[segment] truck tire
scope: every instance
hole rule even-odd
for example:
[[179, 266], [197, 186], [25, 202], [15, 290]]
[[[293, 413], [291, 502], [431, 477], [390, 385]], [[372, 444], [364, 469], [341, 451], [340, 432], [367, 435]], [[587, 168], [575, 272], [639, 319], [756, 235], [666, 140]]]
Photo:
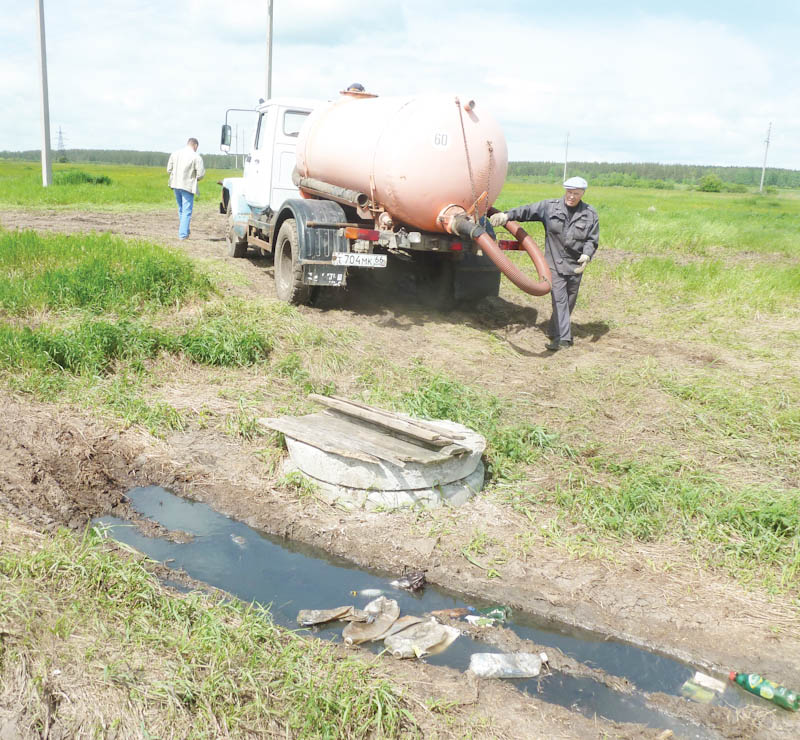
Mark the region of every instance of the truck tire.
[[302, 267], [299, 263], [299, 246], [297, 226], [295, 219], [288, 219], [281, 225], [274, 248], [274, 268], [276, 293], [279, 300], [296, 305], [306, 304], [311, 296], [313, 286], [304, 285], [302, 281]]
[[239, 237], [234, 230], [234, 215], [232, 211], [230, 203], [227, 204], [227, 216], [226, 239], [228, 247], [228, 255], [233, 258], [243, 258], [247, 255], [248, 249], [247, 237]]

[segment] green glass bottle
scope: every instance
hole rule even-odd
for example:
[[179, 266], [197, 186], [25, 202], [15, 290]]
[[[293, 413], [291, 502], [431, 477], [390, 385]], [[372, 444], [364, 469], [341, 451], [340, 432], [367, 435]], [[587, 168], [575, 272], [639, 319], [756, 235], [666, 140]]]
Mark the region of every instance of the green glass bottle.
[[476, 609], [475, 613], [481, 616], [501, 622], [506, 622], [511, 617], [512, 611], [509, 607], [498, 605], [499, 606], [494, 606]]
[[729, 678], [747, 691], [768, 700], [781, 707], [796, 712], [800, 707], [800, 697], [797, 692], [786, 688], [764, 678], [758, 674], [747, 674], [730, 671]]

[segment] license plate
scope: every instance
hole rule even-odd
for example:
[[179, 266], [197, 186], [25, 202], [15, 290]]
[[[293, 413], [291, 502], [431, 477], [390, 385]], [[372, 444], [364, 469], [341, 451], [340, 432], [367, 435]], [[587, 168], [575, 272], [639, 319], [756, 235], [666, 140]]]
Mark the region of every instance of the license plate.
[[333, 264], [339, 266], [355, 267], [384, 268], [387, 264], [387, 256], [383, 254], [371, 254], [346, 252], [339, 252], [333, 254]]

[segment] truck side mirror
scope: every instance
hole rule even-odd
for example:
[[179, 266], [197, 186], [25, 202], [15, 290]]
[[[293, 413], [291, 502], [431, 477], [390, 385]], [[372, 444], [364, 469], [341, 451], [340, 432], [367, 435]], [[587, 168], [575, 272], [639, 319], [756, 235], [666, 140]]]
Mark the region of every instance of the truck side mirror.
[[231, 143], [231, 126], [227, 124], [224, 124], [221, 129], [220, 149], [227, 154], [229, 152]]

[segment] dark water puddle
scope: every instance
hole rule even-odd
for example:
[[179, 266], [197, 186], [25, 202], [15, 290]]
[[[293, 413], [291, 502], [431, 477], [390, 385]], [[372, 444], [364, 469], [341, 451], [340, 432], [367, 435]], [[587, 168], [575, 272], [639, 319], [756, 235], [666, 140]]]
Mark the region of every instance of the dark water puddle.
[[[296, 616], [300, 609], [322, 609], [351, 604], [362, 608], [373, 596], [352, 596], [351, 592], [377, 588], [399, 603], [401, 614], [421, 614], [434, 610], [468, 606], [463, 596], [443, 588], [428, 586], [422, 593], [412, 594], [387, 585], [395, 576], [362, 569], [345, 560], [318, 549], [262, 533], [216, 512], [207, 505], [184, 499], [158, 487], [143, 487], [127, 493], [134, 510], [172, 530], [181, 530], [194, 535], [193, 541], [183, 544], [145, 536], [136, 526], [110, 515], [95, 521], [109, 527], [111, 536], [174, 568], [246, 601], [255, 601], [268, 606], [275, 621], [282, 626], [297, 629]], [[701, 738], [710, 736], [703, 728], [671, 717], [647, 706], [642, 692], [661, 692], [678, 696], [683, 683], [694, 675], [695, 668], [675, 660], [586, 631], [546, 623], [532, 616], [515, 612], [507, 626], [521, 638], [556, 648], [581, 662], [629, 680], [638, 690], [632, 694], [619, 693], [597, 681], [556, 671], [536, 679], [512, 681], [517, 687], [544, 700], [574, 709], [589, 717], [597, 714], [614, 721], [639, 723], [658, 728], [671, 729], [681, 737]], [[502, 652], [498, 649], [462, 635], [442, 654], [426, 657], [426, 663], [466, 670], [472, 652]], [[714, 702], [729, 707], [743, 706], [750, 698], [729, 688]], [[342, 623], [333, 623], [314, 630], [313, 634], [326, 639], [339, 639]], [[382, 642], [362, 646], [381, 652]], [[483, 606], [489, 605], [471, 600], [468, 605]]]

